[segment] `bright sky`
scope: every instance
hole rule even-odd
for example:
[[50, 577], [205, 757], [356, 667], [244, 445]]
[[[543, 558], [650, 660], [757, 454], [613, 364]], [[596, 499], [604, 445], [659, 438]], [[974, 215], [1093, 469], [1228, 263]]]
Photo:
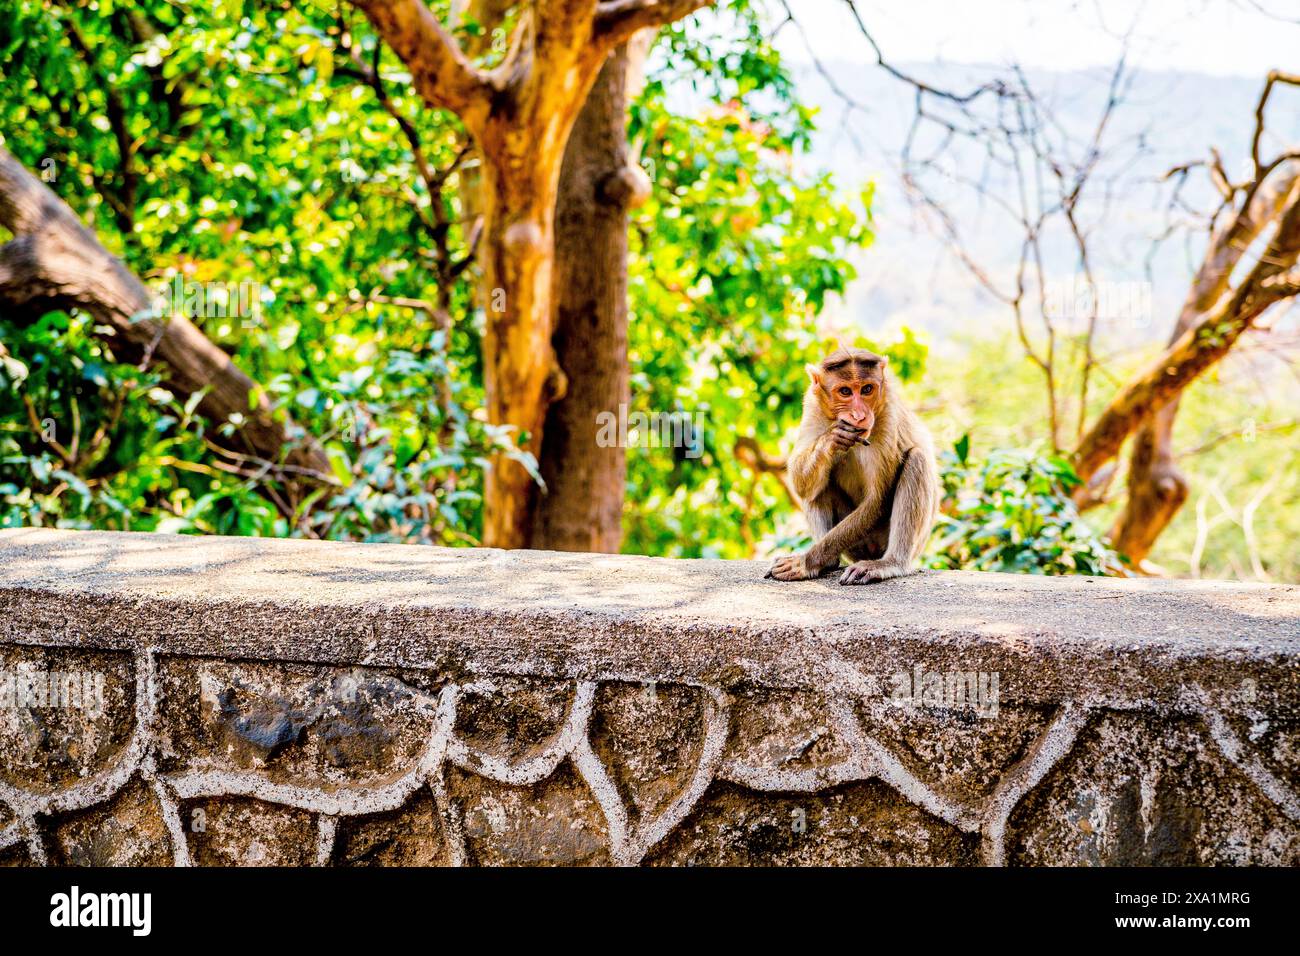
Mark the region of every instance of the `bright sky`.
[[[999, 64], [1014, 60], [1027, 67], [1069, 70], [1114, 63], [1123, 33], [1133, 29], [1131, 64], [1147, 70], [1175, 70], [1259, 78], [1268, 68], [1300, 69], [1300, 0], [902, 0], [858, 0], [857, 7], [888, 59], [899, 62], [945, 60], [950, 62]], [[871, 52], [841, 0], [788, 0], [821, 60], [870, 61]], [[796, 61], [808, 62], [809, 54], [797, 32], [787, 27], [779, 37], [783, 52]]]

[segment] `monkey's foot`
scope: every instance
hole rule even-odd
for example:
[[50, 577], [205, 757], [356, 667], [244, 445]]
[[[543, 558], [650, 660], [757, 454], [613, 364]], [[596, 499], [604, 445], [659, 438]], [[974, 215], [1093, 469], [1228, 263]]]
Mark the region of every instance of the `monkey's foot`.
[[894, 561], [876, 560], [862, 560], [849, 565], [844, 571], [839, 580], [840, 585], [863, 584], [904, 576], [912, 572], [907, 566]]
[[808, 580], [822, 576], [829, 570], [834, 570], [834, 566], [826, 568], [811, 565], [808, 560], [807, 552], [803, 554], [786, 556], [777, 559], [764, 577], [785, 581]]

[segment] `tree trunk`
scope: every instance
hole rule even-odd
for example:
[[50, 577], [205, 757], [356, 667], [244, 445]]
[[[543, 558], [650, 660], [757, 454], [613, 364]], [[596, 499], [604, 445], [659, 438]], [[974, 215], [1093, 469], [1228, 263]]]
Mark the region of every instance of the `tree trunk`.
[[[554, 264], [555, 210], [561, 165], [571, 128], [607, 56], [640, 30], [671, 22], [707, 4], [708, 0], [646, 0], [593, 3], [588, 0], [535, 0], [520, 12], [505, 59], [491, 71], [478, 68], [423, 0], [353, 0], [408, 68], [415, 88], [428, 105], [457, 113], [481, 151], [483, 163], [483, 240], [480, 246], [486, 306], [484, 349], [486, 402], [489, 422], [529, 434], [524, 449], [539, 457], [548, 405], [564, 396], [565, 382], [551, 343], [554, 321], [551, 296]], [[525, 547], [529, 541], [537, 487], [523, 466], [506, 454], [496, 454], [485, 479], [483, 545], [510, 548]]]
[[[566, 139], [582, 103], [565, 104], [554, 103], [541, 130], [521, 129], [515, 117], [490, 116], [478, 138], [483, 156], [483, 238], [480, 251], [486, 319], [484, 345], [485, 393], [489, 422], [511, 426], [528, 437], [521, 447], [540, 460], [543, 425], [549, 404], [564, 395], [566, 386], [552, 347], [552, 298], [556, 201]], [[483, 545], [491, 547], [518, 548], [528, 547], [534, 503], [539, 490], [534, 479], [519, 461], [497, 453], [485, 477]]]
[[568, 386], [564, 399], [551, 405], [545, 421], [540, 468], [548, 493], [536, 497], [530, 546], [547, 550], [617, 552], [621, 544], [627, 451], [617, 445], [597, 446], [597, 417], [603, 412], [615, 414], [630, 401], [627, 352], [628, 210], [646, 199], [650, 184], [628, 147], [626, 131], [628, 101], [653, 31], [646, 31], [609, 55], [570, 133], [561, 175], [556, 217], [554, 292], [555, 312], [554, 349]]
[[229, 439], [213, 435], [214, 440], [243, 453], [328, 479], [331, 471], [327, 456], [313, 439], [290, 443], [285, 425], [275, 419], [264, 393], [200, 330], [180, 314], [156, 320], [149, 291], [118, 259], [111, 255], [63, 202], [4, 149], [0, 147], [0, 222], [16, 236], [0, 249], [0, 302], [14, 315], [36, 317], [53, 309], [80, 308], [108, 331], [100, 333], [119, 361], [142, 365], [157, 364], [166, 368], [168, 388], [183, 399], [207, 389], [196, 410], [215, 424], [225, 422], [238, 412], [245, 422]]
[[[1137, 566], [1147, 558], [1156, 541], [1185, 502], [1189, 492], [1189, 482], [1177, 464], [1172, 439], [1180, 399], [1176, 397], [1144, 422], [1135, 435], [1130, 456], [1127, 497], [1123, 510], [1110, 534], [1112, 546]], [[1300, 172], [1300, 164], [1289, 163], [1260, 188], [1242, 215], [1228, 221], [1213, 238], [1178, 319], [1169, 345], [1176, 343], [1204, 313], [1208, 312], [1226, 293], [1234, 268], [1265, 227], [1279, 216]]]
[[1126, 438], [1152, 415], [1176, 400], [1191, 382], [1230, 351], [1235, 342], [1273, 304], [1296, 294], [1289, 273], [1300, 256], [1300, 183], [1295, 184], [1286, 197], [1276, 231], [1251, 273], [1239, 286], [1189, 327], [1160, 357], [1118, 391], [1080, 443], [1075, 453], [1076, 470], [1085, 483], [1104, 465], [1118, 453]]

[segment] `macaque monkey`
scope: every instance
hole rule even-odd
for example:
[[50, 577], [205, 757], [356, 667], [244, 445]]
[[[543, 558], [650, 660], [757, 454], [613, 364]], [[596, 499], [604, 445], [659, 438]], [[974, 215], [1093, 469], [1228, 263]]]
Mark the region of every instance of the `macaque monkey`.
[[782, 581], [807, 580], [839, 568], [842, 553], [853, 561], [840, 576], [839, 584], [861, 584], [909, 574], [929, 537], [939, 501], [937, 469], [930, 434], [901, 400], [887, 374], [888, 359], [865, 350], [839, 348], [818, 365], [806, 366], [811, 381], [804, 398], [800, 430], [786, 469], [815, 539], [808, 552], [779, 558], [766, 575]]

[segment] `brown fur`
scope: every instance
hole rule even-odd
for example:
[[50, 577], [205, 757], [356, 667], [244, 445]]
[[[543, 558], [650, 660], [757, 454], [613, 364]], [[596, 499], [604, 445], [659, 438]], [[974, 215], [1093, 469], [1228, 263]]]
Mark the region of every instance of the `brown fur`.
[[816, 541], [806, 553], [778, 559], [767, 575], [780, 580], [801, 580], [816, 577], [838, 567], [841, 555], [847, 553], [854, 562], [839, 579], [842, 584], [864, 583], [909, 574], [927, 541], [938, 508], [939, 491], [932, 440], [927, 429], [901, 401], [887, 371], [887, 359], [864, 350], [839, 349], [817, 366], [808, 366], [811, 382], [805, 395], [803, 419], [787, 469]]

